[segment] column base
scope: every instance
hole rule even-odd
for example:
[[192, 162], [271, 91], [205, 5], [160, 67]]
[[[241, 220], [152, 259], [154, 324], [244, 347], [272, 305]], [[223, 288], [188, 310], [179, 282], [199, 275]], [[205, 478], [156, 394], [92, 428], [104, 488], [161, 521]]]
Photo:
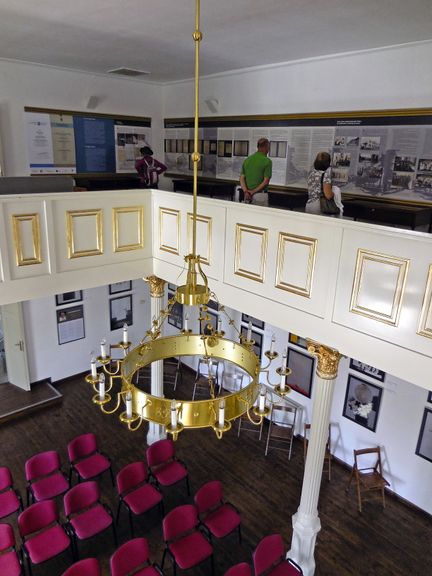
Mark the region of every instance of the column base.
[[162, 439], [166, 439], [167, 437], [165, 430], [165, 428], [161, 425], [150, 422], [148, 431], [147, 436], [147, 443], [149, 446], [154, 443]]
[[317, 535], [321, 528], [321, 524], [318, 515], [306, 515], [298, 511], [292, 518], [293, 530], [291, 548], [288, 553], [288, 556], [298, 563], [302, 569], [304, 576], [313, 576], [315, 569], [314, 551]]

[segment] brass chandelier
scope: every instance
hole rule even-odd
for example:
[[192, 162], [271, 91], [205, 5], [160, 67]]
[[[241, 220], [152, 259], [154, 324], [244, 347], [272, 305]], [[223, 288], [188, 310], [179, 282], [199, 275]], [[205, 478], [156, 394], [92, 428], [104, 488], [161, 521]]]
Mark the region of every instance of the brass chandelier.
[[[101, 341], [101, 352], [97, 359], [92, 358], [91, 371], [85, 379], [94, 389], [93, 401], [106, 414], [112, 414], [120, 410], [119, 419], [132, 431], [137, 430], [145, 420], [160, 425], [176, 440], [180, 432], [186, 428], [212, 428], [219, 439], [231, 428], [232, 421], [245, 414], [253, 424], [259, 425], [270, 410], [266, 403], [267, 388], [259, 383], [259, 374], [265, 371], [268, 384], [275, 387], [277, 393], [284, 396], [291, 391], [284, 381], [291, 371], [286, 365], [286, 357], [284, 353], [282, 365], [276, 371], [280, 377], [280, 383], [275, 386], [269, 381], [269, 366], [279, 355], [273, 349], [274, 339], [270, 349], [264, 353], [269, 362], [263, 368], [253, 349], [254, 343], [249, 329], [246, 336], [241, 335], [223, 306], [219, 308], [237, 332], [238, 341], [227, 339], [219, 324], [216, 330], [209, 323], [205, 334], [195, 334], [186, 327], [178, 335], [162, 337], [162, 328], [176, 302], [188, 306], [200, 307], [199, 321], [208, 322], [207, 305], [210, 299], [217, 299], [209, 288], [207, 278], [201, 267], [201, 258], [196, 252], [197, 189], [198, 164], [200, 160], [198, 149], [199, 85], [199, 51], [202, 34], [200, 30], [200, 0], [196, 0], [195, 29], [192, 36], [195, 43], [195, 106], [194, 125], [193, 182], [192, 253], [186, 256], [187, 275], [185, 284], [178, 286], [174, 297], [169, 299], [166, 307], [152, 323], [139, 345], [132, 349], [128, 340], [127, 325], [123, 328], [123, 340], [117, 346], [123, 349], [125, 358], [113, 360], [108, 353], [106, 342]], [[246, 386], [233, 393], [216, 396], [214, 379], [210, 367], [208, 373], [209, 399], [199, 400], [179, 400], [152, 395], [142, 390], [137, 383], [137, 372], [154, 362], [181, 356], [193, 356], [202, 358], [211, 366], [212, 361], [220, 360], [230, 362], [249, 376], [250, 380]]]

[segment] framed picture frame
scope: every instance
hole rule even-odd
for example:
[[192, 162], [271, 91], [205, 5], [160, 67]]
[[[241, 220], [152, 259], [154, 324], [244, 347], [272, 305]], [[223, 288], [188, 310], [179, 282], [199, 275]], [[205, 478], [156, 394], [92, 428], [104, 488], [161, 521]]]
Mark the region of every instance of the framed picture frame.
[[83, 293], [82, 289], [77, 291], [73, 291], [60, 294], [56, 295], [56, 306], [61, 306], [63, 305], [72, 303], [82, 301], [83, 297]]
[[297, 335], [293, 333], [289, 333], [288, 340], [289, 344], [294, 344], [304, 349], [307, 349], [307, 339], [303, 337]]
[[431, 390], [428, 394], [427, 398], [427, 402], [430, 403], [432, 403], [432, 392]]
[[130, 280], [128, 281], [123, 281], [115, 283], [109, 285], [109, 293], [110, 295], [128, 291], [132, 290], [132, 281]]
[[116, 329], [122, 328], [125, 323], [129, 326], [133, 324], [133, 319], [132, 296], [131, 294], [123, 296], [110, 299], [110, 327], [111, 331], [118, 330]]
[[207, 327], [210, 323], [214, 332], [215, 331], [217, 330], [218, 317], [220, 317], [210, 309], [208, 309], [205, 313], [209, 318], [209, 320], [201, 320], [200, 323], [200, 334], [207, 335], [211, 334], [211, 330]]
[[167, 288], [168, 286], [168, 291], [173, 292], [175, 292], [177, 287], [175, 287], [177, 286], [171, 283], [168, 283]]
[[61, 345], [85, 338], [84, 311], [84, 306], [81, 305], [58, 309], [56, 311], [57, 326], [58, 340], [58, 344]]
[[311, 398], [313, 381], [315, 359], [310, 355], [295, 349], [289, 347], [287, 351], [287, 367], [292, 370], [291, 374], [286, 377], [286, 384], [290, 386], [292, 389], [308, 398]]
[[432, 408], [425, 408], [424, 411], [418, 440], [415, 453], [419, 456], [431, 462], [432, 462]]
[[213, 300], [210, 299], [208, 303], [207, 302], [207, 307], [210, 309], [217, 311], [219, 310], [219, 304], [217, 301]]
[[383, 389], [376, 385], [361, 379], [353, 374], [349, 374], [343, 408], [343, 416], [348, 419], [360, 425], [365, 427], [371, 431], [375, 432], [377, 425]]
[[[183, 304], [175, 302], [168, 317], [168, 324], [169, 324], [180, 330], [183, 329]], [[174, 297], [174, 293], [168, 292], [168, 299], [172, 298]]]
[[255, 318], [249, 315], [242, 313], [241, 322], [244, 324], [249, 324], [250, 321], [252, 325], [252, 326], [260, 330], [264, 330], [265, 324], [265, 322], [261, 320]]
[[385, 372], [381, 370], [357, 360], [350, 358], [350, 369], [360, 372], [366, 375], [376, 379], [380, 381], [380, 382], [384, 382], [385, 378]]
[[[253, 348], [254, 352], [261, 361], [262, 353], [263, 339], [263, 335], [262, 333], [252, 329], [251, 333], [251, 337], [254, 341], [255, 342]], [[245, 326], [241, 326], [241, 335], [245, 337], [246, 339], [248, 328]]]

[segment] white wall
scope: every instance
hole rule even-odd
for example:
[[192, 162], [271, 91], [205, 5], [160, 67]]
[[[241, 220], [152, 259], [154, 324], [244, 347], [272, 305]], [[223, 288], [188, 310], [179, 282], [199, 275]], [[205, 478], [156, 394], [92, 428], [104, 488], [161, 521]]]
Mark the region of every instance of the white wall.
[[[431, 106], [432, 86], [432, 70], [430, 63], [432, 56], [432, 42], [425, 42], [397, 48], [384, 49], [348, 55], [300, 61], [290, 64], [259, 68], [219, 75], [202, 79], [200, 88], [201, 116], [212, 116], [204, 102], [208, 99], [218, 99], [219, 109], [216, 115], [236, 115], [292, 113], [422, 107]], [[184, 82], [164, 86], [164, 117], [190, 117], [194, 114], [191, 102], [192, 82]]]
[[6, 176], [29, 176], [24, 118], [24, 106], [60, 109], [89, 112], [85, 107], [89, 96], [97, 96], [101, 102], [93, 112], [123, 115], [147, 116], [152, 118], [152, 138], [156, 156], [162, 156], [161, 121], [161, 86], [144, 82], [114, 77], [107, 77], [35, 65], [0, 60], [0, 139], [2, 143], [5, 173]]

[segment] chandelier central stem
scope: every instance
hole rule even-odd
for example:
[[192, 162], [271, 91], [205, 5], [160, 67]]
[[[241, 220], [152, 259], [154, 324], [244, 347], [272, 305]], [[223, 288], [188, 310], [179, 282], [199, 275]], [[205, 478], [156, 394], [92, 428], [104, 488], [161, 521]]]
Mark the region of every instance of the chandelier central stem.
[[195, 25], [195, 29], [193, 34], [193, 38], [195, 43], [195, 87], [194, 140], [194, 148], [192, 156], [193, 168], [193, 204], [192, 249], [192, 255], [196, 257], [196, 229], [197, 207], [198, 171], [198, 167], [200, 159], [200, 155], [198, 149], [198, 135], [199, 113], [199, 66], [200, 44], [202, 37], [202, 33], [200, 30], [200, 0], [196, 0]]

